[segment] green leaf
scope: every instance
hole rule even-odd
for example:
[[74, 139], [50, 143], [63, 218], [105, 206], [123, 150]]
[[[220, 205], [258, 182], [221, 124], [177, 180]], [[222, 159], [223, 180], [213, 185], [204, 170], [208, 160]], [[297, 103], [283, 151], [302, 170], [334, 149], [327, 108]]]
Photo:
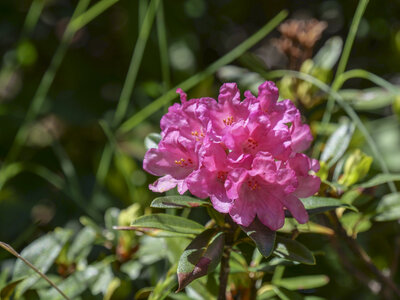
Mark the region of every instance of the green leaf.
[[165, 279], [159, 281], [154, 288], [148, 299], [151, 300], [162, 300], [166, 298], [169, 295], [176, 284], [176, 275], [175, 275], [177, 268], [177, 264], [174, 264], [170, 269], [167, 274]]
[[[30, 244], [21, 252], [21, 256], [27, 260], [39, 270], [43, 273], [46, 273], [52, 265], [64, 246], [73, 233], [69, 230], [57, 229], [56, 230], [41, 237]], [[16, 298], [20, 298], [24, 292], [40, 279], [36, 272], [20, 260], [17, 260], [14, 270], [13, 276], [13, 280], [28, 276], [17, 288], [16, 293]], [[57, 293], [56, 289], [54, 293]]]
[[294, 240], [281, 237], [282, 236], [276, 236], [276, 246], [274, 252], [274, 254], [278, 256], [289, 260], [311, 265], [315, 264], [315, 259], [311, 251], [302, 244]]
[[277, 282], [273, 283], [290, 290], [297, 290], [312, 289], [320, 287], [325, 285], [329, 282], [329, 278], [325, 275], [310, 275], [306, 276], [301, 276], [289, 278], [285, 278], [281, 279]]
[[[349, 204], [346, 204], [342, 202], [338, 199], [326, 197], [322, 197], [312, 196], [313, 197], [304, 198], [300, 199], [308, 213], [311, 214], [315, 214], [327, 211], [338, 208], [339, 207], [343, 207], [357, 212], [357, 208]], [[287, 215], [290, 212], [286, 212]]]
[[121, 212], [120, 209], [114, 207], [110, 207], [112, 208], [107, 209], [104, 216], [105, 226], [108, 230], [112, 230], [113, 227], [119, 225], [118, 219]]
[[276, 296], [276, 294], [273, 288], [273, 285], [267, 283], [263, 285], [258, 289], [257, 294], [257, 300], [273, 299], [277, 299], [272, 297]]
[[158, 133], [150, 133], [145, 137], [144, 142], [146, 150], [148, 150], [152, 148], [158, 148], [158, 145], [161, 140], [161, 135]]
[[92, 295], [97, 295], [101, 294], [104, 295], [107, 293], [108, 287], [112, 280], [113, 280], [114, 276], [111, 266], [111, 264], [107, 264], [109, 265], [101, 266], [100, 271], [98, 275], [93, 282], [91, 279], [89, 283]]
[[400, 181], [400, 174], [379, 174], [377, 175], [371, 179], [361, 184], [354, 186], [356, 188], [360, 187], [363, 188], [368, 188], [393, 181]]
[[206, 207], [209, 216], [210, 216], [211, 220], [212, 218], [216, 223], [216, 224], [222, 227], [225, 225], [225, 215], [220, 213], [221, 212], [216, 211], [213, 207], [209, 206]]
[[328, 39], [324, 45], [318, 52], [314, 57], [313, 60], [315, 64], [315, 68], [316, 67], [329, 70], [333, 68], [340, 56], [342, 49], [343, 42], [340, 36], [335, 36], [329, 39]]
[[282, 300], [302, 300], [303, 298], [303, 296], [298, 293], [294, 292], [282, 287], [272, 286], [272, 288], [276, 295]]
[[343, 98], [345, 100], [351, 102], [351, 105], [357, 110], [374, 110], [383, 108], [392, 104], [396, 98], [396, 95], [387, 90], [383, 88], [377, 87], [365, 89], [364, 90], [354, 89], [344, 89], [339, 91], [339, 93]]
[[348, 157], [344, 165], [344, 171], [343, 175], [339, 178], [338, 183], [346, 186], [350, 186], [361, 180], [361, 179], [367, 175], [373, 160], [373, 158], [360, 151], [359, 149], [355, 149]]
[[284, 226], [278, 230], [278, 232], [291, 233], [295, 231], [302, 233], [311, 233], [327, 235], [334, 235], [334, 231], [330, 228], [310, 221], [304, 224], [300, 224], [293, 218], [286, 218], [285, 221]]
[[322, 152], [320, 160], [323, 161], [328, 162], [328, 166], [331, 167], [340, 159], [347, 149], [350, 143], [355, 128], [354, 124], [346, 119], [338, 128], [329, 138], [326, 144], [323, 152]]
[[139, 261], [134, 260], [130, 260], [122, 265], [120, 269], [123, 272], [128, 275], [131, 280], [136, 280], [140, 275], [141, 270], [143, 266]]
[[375, 221], [391, 221], [400, 219], [400, 193], [394, 193], [386, 195], [385, 195], [379, 203], [377, 209], [376, 208], [377, 214], [374, 218]]
[[69, 247], [67, 255], [69, 262], [77, 262], [82, 259], [86, 258], [89, 253], [91, 250], [95, 240], [96, 236], [96, 232], [90, 227], [84, 227], [77, 235], [70, 247]]
[[167, 196], [163, 197], [159, 197], [153, 200], [151, 204], [151, 207], [158, 208], [190, 208], [202, 206], [210, 206], [211, 204], [207, 201], [187, 196]]
[[134, 221], [132, 223], [130, 227], [134, 230], [142, 230], [146, 231], [154, 229], [182, 234], [199, 234], [204, 230], [204, 226], [196, 222], [186, 218], [165, 214], [152, 214], [140, 217]]
[[353, 236], [358, 233], [366, 231], [370, 229], [372, 225], [370, 221], [370, 216], [355, 212], [350, 212], [345, 214], [340, 218], [340, 222], [341, 222], [346, 231], [349, 236]]
[[[96, 281], [100, 279], [104, 274], [109, 267], [110, 269], [110, 263], [115, 259], [111, 257], [107, 257], [101, 261], [88, 266], [82, 270], [75, 272], [57, 285], [69, 298], [73, 299], [81, 294], [91, 285], [96, 286]], [[65, 300], [55, 289], [49, 289], [47, 290], [40, 290], [39, 295], [41, 300]], [[96, 293], [101, 291], [99, 289], [95, 288]], [[110, 278], [109, 277], [105, 279], [108, 283]], [[103, 288], [107, 288], [108, 284], [107, 285]]]
[[245, 233], [255, 242], [257, 248], [264, 257], [268, 257], [272, 254], [274, 247], [275, 242], [276, 232], [271, 230], [259, 221], [257, 217], [248, 227], [240, 226]]
[[225, 236], [223, 232], [215, 233], [215, 229], [209, 229], [204, 231], [193, 240], [184, 251], [179, 261], [177, 273], [178, 273], [178, 280], [179, 286], [178, 291], [180, 291], [192, 281], [211, 272], [216, 268], [220, 261], [222, 256], [225, 240]]

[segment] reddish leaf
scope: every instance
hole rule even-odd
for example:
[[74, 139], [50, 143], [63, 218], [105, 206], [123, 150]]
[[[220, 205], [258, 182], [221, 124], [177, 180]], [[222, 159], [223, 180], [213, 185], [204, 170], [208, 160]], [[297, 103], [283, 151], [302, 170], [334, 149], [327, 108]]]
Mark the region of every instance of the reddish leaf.
[[221, 259], [223, 251], [225, 239], [224, 233], [220, 232], [216, 233], [214, 229], [209, 229], [204, 231], [191, 242], [185, 250], [180, 258], [178, 266], [178, 277], [179, 287], [177, 291], [180, 291], [187, 286], [190, 282], [211, 272], [217, 267]]

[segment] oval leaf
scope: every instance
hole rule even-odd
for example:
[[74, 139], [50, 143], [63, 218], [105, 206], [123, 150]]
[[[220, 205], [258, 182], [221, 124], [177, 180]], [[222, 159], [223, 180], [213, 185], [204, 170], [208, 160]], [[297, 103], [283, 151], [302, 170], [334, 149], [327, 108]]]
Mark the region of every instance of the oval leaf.
[[275, 242], [276, 232], [271, 230], [259, 221], [256, 217], [255, 220], [248, 227], [240, 226], [245, 233], [255, 242], [257, 248], [264, 257], [268, 257], [272, 254], [274, 247]]
[[385, 89], [377, 87], [372, 88], [364, 89], [365, 90], [351, 89], [344, 89], [338, 92], [343, 98], [343, 99], [350, 102], [355, 109], [360, 110], [374, 110], [383, 108], [392, 104], [395, 100], [397, 95]]
[[165, 214], [153, 214], [140, 217], [131, 223], [130, 228], [134, 230], [149, 229], [157, 229], [165, 231], [183, 234], [199, 234], [204, 230], [204, 226], [194, 221], [182, 217]]
[[379, 174], [377, 175], [371, 179], [361, 184], [354, 186], [355, 187], [367, 188], [374, 187], [374, 186], [390, 182], [395, 181], [400, 181], [400, 174]]
[[151, 207], [158, 208], [190, 208], [202, 206], [210, 206], [210, 203], [207, 201], [187, 196], [167, 196], [163, 197], [159, 197], [154, 199], [151, 204]]
[[325, 275], [310, 275], [308, 276], [301, 276], [289, 278], [283, 278], [277, 282], [274, 284], [276, 284], [290, 290], [297, 290], [312, 289], [320, 287], [325, 285], [329, 282], [329, 278]]
[[313, 58], [316, 67], [317, 67], [328, 70], [333, 68], [341, 54], [343, 42], [340, 36], [335, 36], [326, 41], [324, 45]]
[[[56, 229], [55, 231], [45, 235], [36, 240], [29, 245], [21, 252], [21, 256], [23, 257], [43, 273], [47, 272], [72, 234], [69, 230]], [[22, 261], [18, 260], [15, 265], [13, 276], [13, 281], [22, 277], [29, 276], [29, 277], [19, 284], [16, 290], [16, 298], [18, 298], [35, 283], [40, 279], [39, 275]]]
[[185, 250], [180, 258], [177, 271], [178, 277], [179, 287], [177, 291], [180, 291], [187, 286], [190, 282], [211, 272], [217, 267], [221, 259], [223, 251], [225, 239], [224, 233], [220, 232], [216, 234], [215, 233], [214, 229], [208, 229], [203, 232], [192, 241]]
[[[311, 214], [315, 214], [327, 211], [338, 208], [338, 207], [342, 207], [353, 210], [353, 211], [357, 211], [357, 210], [354, 206], [342, 202], [338, 199], [326, 197], [319, 197], [314, 196], [306, 198], [300, 199], [308, 213]], [[287, 215], [290, 212], [286, 211]]]
[[281, 237], [277, 235], [276, 240], [276, 246], [274, 252], [274, 254], [278, 256], [289, 260], [311, 265], [315, 264], [315, 259], [311, 251], [302, 244], [294, 240]]

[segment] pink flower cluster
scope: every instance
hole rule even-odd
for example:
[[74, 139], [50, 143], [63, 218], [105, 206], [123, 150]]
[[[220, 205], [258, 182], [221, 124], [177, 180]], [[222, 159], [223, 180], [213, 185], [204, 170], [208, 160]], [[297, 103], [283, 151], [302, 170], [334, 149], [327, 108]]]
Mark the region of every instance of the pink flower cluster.
[[268, 81], [260, 85], [257, 98], [248, 91], [244, 93], [245, 99], [241, 102], [240, 93], [235, 83], [227, 83], [222, 85], [217, 101], [211, 98], [187, 99], [186, 95], [181, 89], [177, 90], [181, 98], [181, 104], [174, 104], [161, 119], [162, 139], [157, 148], [149, 149], [144, 158], [144, 169], [151, 174], [162, 177], [149, 187], [154, 192], [164, 192], [176, 187], [181, 195], [188, 190], [194, 195], [200, 198], [210, 198], [214, 208], [221, 213], [228, 213], [236, 223], [245, 226], [250, 225], [256, 216], [261, 222], [272, 230], [277, 230], [284, 225], [284, 212], [287, 208], [299, 223], [308, 222], [308, 214], [299, 198], [311, 196], [318, 191], [321, 179], [308, 173], [312, 171], [317, 172], [319, 168], [318, 161], [300, 153], [308, 148], [312, 140], [309, 126], [302, 123], [300, 113], [290, 100], [278, 101], [278, 90], [273, 82]]

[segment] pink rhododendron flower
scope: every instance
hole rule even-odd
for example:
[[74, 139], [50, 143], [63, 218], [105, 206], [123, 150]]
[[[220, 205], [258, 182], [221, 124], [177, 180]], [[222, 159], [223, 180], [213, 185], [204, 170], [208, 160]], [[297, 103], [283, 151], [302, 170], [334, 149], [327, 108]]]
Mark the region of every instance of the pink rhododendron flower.
[[218, 99], [204, 98], [187, 100], [186, 94], [181, 90], [177, 90], [181, 97], [181, 103], [172, 105], [161, 120], [162, 139], [157, 148], [149, 149], [144, 158], [144, 169], [153, 175], [162, 176], [149, 188], [156, 192], [163, 192], [176, 187], [181, 195], [188, 190], [194, 195], [201, 198], [210, 198], [214, 208], [221, 213], [228, 213], [236, 223], [248, 227], [256, 217], [272, 230], [277, 230], [284, 225], [285, 210], [289, 211], [298, 222], [303, 223], [308, 222], [308, 214], [299, 198], [309, 197], [319, 191], [320, 179], [314, 175], [319, 169], [318, 162], [301, 153], [308, 148], [313, 138], [308, 125], [302, 123], [300, 113], [290, 100], [278, 101], [279, 96], [277, 88], [273, 82], [267, 81], [259, 87], [258, 97], [248, 91], [244, 93], [245, 99], [240, 100], [240, 93], [235, 82], [222, 85]]

